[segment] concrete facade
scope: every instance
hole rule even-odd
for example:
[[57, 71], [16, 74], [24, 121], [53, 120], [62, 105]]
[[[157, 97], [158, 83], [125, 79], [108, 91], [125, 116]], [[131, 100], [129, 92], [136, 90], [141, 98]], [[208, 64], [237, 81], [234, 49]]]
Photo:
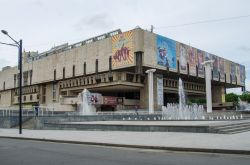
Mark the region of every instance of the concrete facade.
[[[179, 71], [179, 61], [177, 53], [177, 70], [173, 71], [166, 67], [158, 65], [156, 56], [157, 46], [156, 39], [157, 35], [139, 28], [131, 30], [133, 36], [132, 40], [133, 46], [133, 51], [134, 61], [130, 64], [115, 68], [113, 66], [114, 55], [112, 51], [113, 37], [117, 35], [121, 35], [125, 34], [118, 30], [71, 45], [66, 44], [55, 47], [43, 53], [33, 52], [24, 52], [23, 69], [23, 100], [24, 104], [31, 105], [36, 102], [40, 105], [49, 106], [56, 106], [61, 107], [62, 105], [69, 106], [73, 109], [77, 106], [75, 99], [65, 102], [63, 101], [71, 97], [77, 97], [78, 93], [87, 88], [92, 92], [96, 92], [100, 93], [104, 96], [112, 96], [117, 97], [117, 104], [114, 109], [130, 109], [137, 105], [141, 108], [148, 108], [148, 84], [146, 70], [152, 68], [156, 69], [156, 75], [163, 75], [164, 104], [171, 101], [172, 96], [176, 97], [178, 85], [178, 78], [181, 77], [184, 82], [184, 88], [188, 96], [192, 98], [200, 97], [205, 98], [205, 82], [204, 78], [198, 76], [192, 76], [188, 74], [181, 74]], [[19, 72], [17, 67], [11, 67], [0, 71], [0, 106], [14, 106], [18, 104], [18, 80]], [[226, 77], [224, 81], [212, 81], [212, 90], [213, 102], [221, 102], [221, 98], [223, 91], [226, 87], [244, 87], [244, 84], [239, 82], [240, 77], [236, 74], [236, 83], [232, 82], [232, 75], [225, 72]], [[154, 106], [157, 110], [162, 106], [157, 104], [158, 100], [157, 93], [157, 82], [154, 74]], [[230, 70], [229, 65], [226, 65], [228, 60], [225, 63], [225, 70]]]

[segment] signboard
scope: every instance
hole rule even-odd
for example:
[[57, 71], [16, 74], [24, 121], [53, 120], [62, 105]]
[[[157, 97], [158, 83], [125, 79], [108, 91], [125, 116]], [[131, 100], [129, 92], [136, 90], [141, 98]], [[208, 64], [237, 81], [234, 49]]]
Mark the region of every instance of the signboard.
[[103, 105], [117, 105], [117, 97], [109, 96], [103, 96]]
[[178, 43], [178, 47], [179, 63], [179, 67], [180, 73], [185, 74], [187, 74], [187, 54], [188, 50], [186, 45], [181, 43]]
[[157, 35], [156, 40], [157, 52], [156, 57], [157, 55], [157, 64], [163, 66], [170, 68], [168, 69], [174, 71], [178, 70], [177, 69], [176, 58], [176, 42], [170, 39], [166, 38], [162, 36]]
[[134, 65], [134, 52], [133, 35], [133, 31], [129, 31], [124, 33], [115, 35], [116, 36], [112, 36], [112, 68], [120, 68]]
[[165, 105], [164, 104], [164, 96], [163, 81], [163, 77], [159, 75], [157, 77], [157, 102], [159, 106]]

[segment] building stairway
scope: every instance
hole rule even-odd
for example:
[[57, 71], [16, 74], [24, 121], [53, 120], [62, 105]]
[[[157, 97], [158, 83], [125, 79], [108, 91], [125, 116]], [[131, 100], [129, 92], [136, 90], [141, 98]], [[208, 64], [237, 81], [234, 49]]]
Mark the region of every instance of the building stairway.
[[245, 132], [250, 131], [250, 120], [245, 120], [242, 122], [235, 123], [224, 125], [211, 126], [209, 129], [211, 130], [208, 132], [212, 133], [227, 134], [233, 134]]

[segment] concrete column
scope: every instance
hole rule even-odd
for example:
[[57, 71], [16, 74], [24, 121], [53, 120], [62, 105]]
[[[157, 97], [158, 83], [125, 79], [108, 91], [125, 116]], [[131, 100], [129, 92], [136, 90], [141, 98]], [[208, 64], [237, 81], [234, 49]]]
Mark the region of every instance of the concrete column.
[[206, 95], [207, 109], [207, 113], [212, 113], [212, 102], [211, 87], [211, 65], [213, 64], [213, 60], [208, 60], [209, 61], [205, 61], [203, 64], [205, 68], [205, 72], [206, 86]]
[[153, 73], [157, 70], [155, 69], [150, 69], [145, 72], [148, 74], [148, 92], [149, 90], [148, 95], [149, 110], [149, 114], [153, 114], [154, 112], [154, 102], [153, 87]]

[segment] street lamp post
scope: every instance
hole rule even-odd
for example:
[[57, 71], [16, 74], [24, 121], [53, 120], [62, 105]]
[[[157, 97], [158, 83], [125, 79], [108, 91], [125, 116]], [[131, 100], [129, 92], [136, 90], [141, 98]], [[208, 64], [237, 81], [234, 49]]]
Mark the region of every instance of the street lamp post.
[[18, 50], [19, 55], [18, 60], [19, 78], [19, 134], [22, 134], [22, 39], [18, 42], [11, 37], [6, 30], [1, 30], [1, 32], [5, 35], [7, 35], [13, 42], [14, 40], [14, 44], [5, 43], [1, 42], [0, 43], [1, 44], [12, 46], [13, 46], [17, 47], [19, 51]]

